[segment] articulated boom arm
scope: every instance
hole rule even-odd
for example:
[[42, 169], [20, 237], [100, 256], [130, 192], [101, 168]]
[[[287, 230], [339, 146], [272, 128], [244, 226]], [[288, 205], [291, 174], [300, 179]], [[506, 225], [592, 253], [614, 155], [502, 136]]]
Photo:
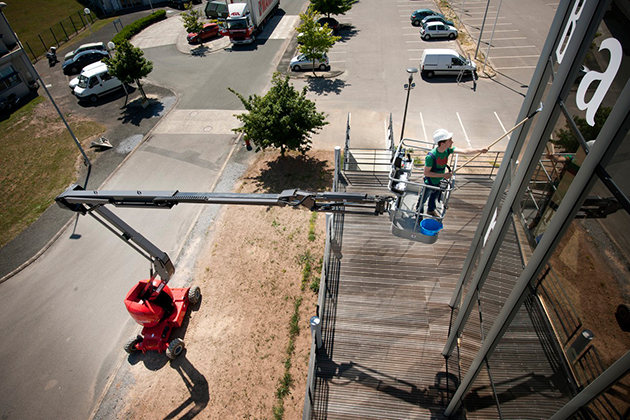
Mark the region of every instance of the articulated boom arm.
[[305, 207], [312, 211], [320, 211], [324, 212], [379, 215], [389, 210], [389, 206], [394, 198], [389, 196], [375, 196], [358, 193], [339, 193], [327, 192], [319, 193], [295, 189], [286, 190], [279, 194], [204, 193], [171, 191], [111, 191], [83, 190], [79, 185], [74, 185], [56, 198], [57, 204], [61, 207], [84, 215], [89, 214], [150, 261], [165, 285], [175, 272], [173, 264], [167, 254], [159, 249], [105, 206], [109, 204], [118, 207], [151, 208], [162, 208], [169, 209], [180, 203], [205, 204], [231, 204], [244, 205]]

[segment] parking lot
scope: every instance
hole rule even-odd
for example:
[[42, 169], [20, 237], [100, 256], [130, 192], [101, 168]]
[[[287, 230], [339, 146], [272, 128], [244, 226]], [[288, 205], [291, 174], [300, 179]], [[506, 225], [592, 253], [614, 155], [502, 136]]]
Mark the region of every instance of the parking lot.
[[[324, 82], [310, 82], [311, 97], [316, 100], [320, 109], [328, 113], [332, 125], [344, 125], [350, 111], [352, 124], [351, 147], [385, 147], [385, 134], [390, 112], [394, 123], [395, 139], [400, 135], [406, 97], [405, 85], [409, 76], [406, 69], [412, 67], [420, 68], [423, 51], [428, 48], [447, 48], [462, 52], [458, 40], [437, 39], [425, 41], [420, 38], [419, 28], [411, 25], [410, 16], [414, 10], [422, 8], [437, 9], [433, 1], [400, 0], [385, 6], [377, 0], [366, 0], [355, 4], [347, 14], [337, 18], [343, 26], [339, 34], [342, 38], [329, 53], [332, 70], [344, 71], [336, 80]], [[537, 1], [521, 4], [516, 0], [504, 0], [499, 11], [497, 2], [490, 4], [479, 50], [485, 54], [492, 36], [492, 42], [488, 62], [495, 71], [492, 78], [480, 77], [475, 86], [471, 78], [465, 78], [459, 84], [456, 77], [442, 76], [424, 80], [418, 72], [414, 77], [415, 88], [411, 91], [406, 119], [404, 137], [428, 141], [435, 130], [442, 127], [454, 132], [455, 143], [461, 147], [480, 147], [488, 144], [503, 134], [514, 125], [555, 11], [555, 5]], [[487, 1], [465, 1], [462, 14], [461, 3], [452, 4], [458, 16], [462, 16], [463, 27], [457, 28], [478, 39]], [[494, 147], [502, 151], [507, 144], [507, 137]], [[533, 20], [522, 16], [541, 16]], [[344, 140], [340, 133], [336, 145]], [[327, 126], [324, 131], [333, 129]]]

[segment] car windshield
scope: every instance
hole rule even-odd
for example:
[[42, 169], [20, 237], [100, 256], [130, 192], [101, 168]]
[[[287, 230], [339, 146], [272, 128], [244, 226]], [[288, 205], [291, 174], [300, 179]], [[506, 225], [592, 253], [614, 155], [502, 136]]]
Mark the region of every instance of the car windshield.
[[78, 86], [82, 88], [86, 88], [89, 79], [85, 76], [83, 75], [79, 75], [78, 80], [79, 78], [78, 85]]
[[247, 22], [245, 18], [240, 18], [242, 19], [231, 19], [227, 21], [228, 27], [230, 29], [247, 29]]

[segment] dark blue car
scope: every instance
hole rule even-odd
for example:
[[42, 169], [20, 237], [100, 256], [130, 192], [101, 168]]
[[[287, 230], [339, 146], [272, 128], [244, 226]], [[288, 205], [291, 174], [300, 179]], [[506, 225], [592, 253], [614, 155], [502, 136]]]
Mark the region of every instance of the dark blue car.
[[421, 26], [421, 23], [424, 18], [431, 15], [435, 15], [443, 17], [445, 17], [441, 14], [433, 11], [429, 9], [418, 9], [411, 14], [411, 21], [413, 26]]

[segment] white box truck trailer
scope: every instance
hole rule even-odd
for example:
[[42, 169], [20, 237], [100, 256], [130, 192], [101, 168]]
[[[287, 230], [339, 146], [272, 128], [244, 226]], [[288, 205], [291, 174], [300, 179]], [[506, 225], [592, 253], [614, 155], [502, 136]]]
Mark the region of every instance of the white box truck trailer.
[[254, 42], [256, 35], [262, 31], [265, 23], [276, 14], [279, 6], [279, 0], [246, 0], [228, 4], [228, 16], [226, 20], [227, 31], [231, 42], [234, 44], [246, 44]]

